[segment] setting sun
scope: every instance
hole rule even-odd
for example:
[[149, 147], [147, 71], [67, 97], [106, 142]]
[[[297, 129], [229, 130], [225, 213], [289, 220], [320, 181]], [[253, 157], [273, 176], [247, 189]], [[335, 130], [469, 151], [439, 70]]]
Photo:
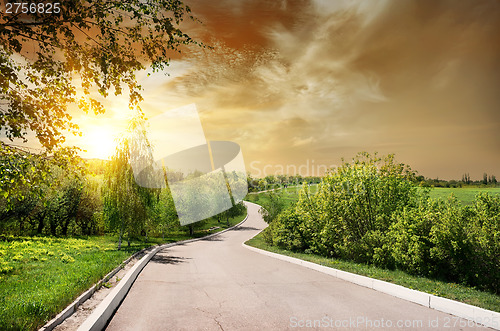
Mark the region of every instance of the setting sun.
[[87, 151], [84, 153], [84, 157], [88, 158], [109, 159], [113, 153], [115, 146], [115, 138], [113, 132], [110, 128], [104, 127], [97, 127], [89, 129], [87, 132], [84, 132], [82, 137], [84, 142], [83, 149]]

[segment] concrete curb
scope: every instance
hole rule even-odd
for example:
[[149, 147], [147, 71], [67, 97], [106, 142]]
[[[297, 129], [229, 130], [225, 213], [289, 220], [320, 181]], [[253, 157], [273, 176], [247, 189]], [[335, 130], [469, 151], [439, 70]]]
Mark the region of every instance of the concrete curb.
[[324, 266], [296, 258], [267, 251], [250, 246], [242, 243], [245, 248], [274, 258], [303, 266], [356, 284], [412, 302], [446, 313], [469, 320], [476, 324], [480, 324], [492, 328], [496, 330], [500, 330], [500, 313], [444, 298], [383, 281]]
[[110, 272], [105, 277], [95, 284], [89, 289], [82, 294], [69, 305], [61, 312], [39, 329], [39, 331], [48, 331], [52, 330], [75, 312], [79, 306], [91, 297], [102, 285], [110, 279], [128, 263], [132, 259], [136, 256], [151, 248], [149, 247], [135, 253], [131, 256], [125, 260], [117, 267]]
[[247, 215], [241, 222], [234, 226], [219, 232], [208, 235], [203, 237], [190, 239], [173, 243], [161, 245], [157, 247], [151, 252], [146, 255], [133, 266], [122, 279], [96, 308], [78, 329], [78, 331], [92, 331], [103, 330], [129, 291], [135, 280], [142, 270], [155, 254], [160, 250], [174, 246], [207, 239], [221, 234], [237, 227], [244, 223], [248, 218], [248, 212]]

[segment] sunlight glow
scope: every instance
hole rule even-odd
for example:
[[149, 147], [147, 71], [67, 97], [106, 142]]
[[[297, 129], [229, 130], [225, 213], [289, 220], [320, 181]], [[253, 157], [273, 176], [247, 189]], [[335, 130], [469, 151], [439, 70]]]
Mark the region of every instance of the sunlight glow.
[[85, 158], [109, 159], [113, 153], [115, 148], [115, 138], [113, 132], [110, 128], [102, 127], [92, 127], [88, 131], [83, 133], [84, 143], [83, 150], [84, 148], [87, 152], [83, 154]]

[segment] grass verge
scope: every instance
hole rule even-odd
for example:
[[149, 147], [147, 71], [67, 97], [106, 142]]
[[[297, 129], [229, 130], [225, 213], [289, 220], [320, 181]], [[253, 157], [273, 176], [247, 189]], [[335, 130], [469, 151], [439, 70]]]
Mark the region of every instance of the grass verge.
[[268, 251], [296, 258], [341, 270], [385, 281], [423, 292], [458, 301], [493, 311], [500, 312], [500, 296], [458, 284], [445, 282], [411, 275], [399, 270], [391, 270], [383, 269], [368, 265], [335, 259], [328, 258], [312, 254], [300, 253], [293, 252], [269, 245], [264, 240], [261, 233], [246, 242], [247, 245]]
[[[184, 232], [170, 233], [164, 238], [149, 238], [148, 242], [134, 241], [128, 247], [126, 240], [122, 246], [122, 250], [117, 251], [117, 238], [112, 236], [93, 236], [81, 238], [22, 237], [7, 237], [0, 241], [0, 330], [35, 330], [42, 326], [80, 295], [134, 253], [144, 248], [157, 244], [173, 242], [192, 238]], [[229, 225], [225, 222], [220, 224], [215, 220], [205, 221], [201, 227], [196, 230], [193, 237], [201, 237], [212, 233], [221, 231], [242, 221], [247, 214], [229, 219]], [[210, 231], [214, 227], [220, 227]]]

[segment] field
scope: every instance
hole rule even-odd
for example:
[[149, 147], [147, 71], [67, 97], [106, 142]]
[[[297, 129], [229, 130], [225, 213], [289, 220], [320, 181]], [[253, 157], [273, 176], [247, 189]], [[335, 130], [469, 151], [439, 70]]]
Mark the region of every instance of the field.
[[[297, 201], [299, 197], [299, 192], [302, 188], [302, 186], [293, 186], [295, 187], [290, 187], [277, 190], [274, 191], [281, 195], [281, 200], [283, 201], [285, 208], [289, 207], [289, 206]], [[247, 195], [246, 200], [252, 202], [259, 204], [269, 200], [267, 193], [252, 193]], [[313, 183], [310, 187], [311, 193], [316, 193], [317, 189], [317, 185]]]
[[[432, 188], [430, 192], [430, 197], [434, 199], [446, 199], [452, 194], [465, 205], [470, 205], [478, 193], [486, 192], [492, 195], [500, 195], [500, 187], [492, 188], [469, 187], [467, 188]], [[303, 187], [299, 186], [297, 187], [293, 187], [277, 190], [282, 195], [282, 199], [286, 207], [297, 201], [299, 196], [299, 191]], [[257, 203], [268, 200], [265, 193], [256, 193], [247, 195], [246, 200]], [[317, 185], [311, 185], [310, 188], [311, 193], [315, 193], [317, 189]]]
[[[0, 237], [0, 330], [33, 330], [40, 327], [63, 309], [77, 297], [112, 270], [128, 257], [137, 251], [155, 244], [172, 242], [190, 238], [185, 232], [171, 233], [166, 239], [158, 238], [152, 238], [147, 242], [134, 241], [129, 248], [126, 241], [122, 244], [122, 250], [117, 251], [117, 238], [110, 236], [94, 236], [82, 238], [22, 237]], [[199, 237], [226, 229], [227, 225], [214, 220], [210, 220], [194, 233], [194, 237]], [[243, 215], [230, 219], [230, 226], [238, 223], [247, 215]], [[216, 226], [221, 227], [213, 232], [207, 229]]]
[[449, 194], [454, 194], [458, 200], [459, 200], [465, 205], [471, 205], [474, 198], [478, 193], [486, 192], [492, 195], [500, 195], [500, 187], [494, 188], [486, 188], [470, 187], [465, 188], [435, 188], [431, 189], [430, 196], [431, 198], [440, 199], [445, 199], [451, 195]]

